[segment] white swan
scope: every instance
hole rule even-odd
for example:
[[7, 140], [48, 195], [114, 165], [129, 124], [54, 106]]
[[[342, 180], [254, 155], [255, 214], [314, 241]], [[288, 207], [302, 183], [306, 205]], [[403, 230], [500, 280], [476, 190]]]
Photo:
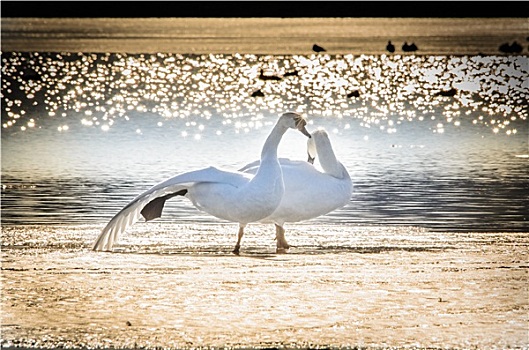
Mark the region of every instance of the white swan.
[[[325, 130], [321, 129], [313, 132], [307, 143], [307, 150], [309, 157], [309, 162], [297, 161], [284, 158], [280, 158], [281, 165], [285, 187], [285, 192], [277, 209], [269, 216], [258, 221], [262, 223], [274, 223], [276, 227], [277, 253], [285, 252], [290, 247], [285, 238], [284, 222], [296, 222], [311, 219], [328, 213], [344, 206], [349, 202], [352, 194], [353, 186], [350, 176], [343, 164], [337, 160], [328, 135]], [[259, 169], [259, 160], [245, 166], [239, 170], [246, 173], [253, 174]], [[316, 156], [323, 171], [319, 170], [312, 165]]]
[[102, 231], [93, 245], [93, 251], [110, 251], [120, 234], [133, 224], [142, 216], [148, 221], [160, 217], [166, 200], [179, 195], [187, 197], [199, 209], [216, 217], [230, 221], [239, 223], [238, 241], [233, 252], [238, 254], [245, 226], [251, 222], [255, 222], [272, 214], [279, 204], [284, 192], [284, 185], [282, 174], [277, 155], [277, 148], [284, 133], [290, 128], [298, 129], [308, 137], [312, 137], [305, 128], [306, 120], [298, 113], [289, 112], [281, 116], [267, 138], [262, 149], [260, 161], [261, 165], [254, 174], [225, 170], [214, 167], [210, 167], [180, 174], [154, 186], [134, 199], [113, 217]]

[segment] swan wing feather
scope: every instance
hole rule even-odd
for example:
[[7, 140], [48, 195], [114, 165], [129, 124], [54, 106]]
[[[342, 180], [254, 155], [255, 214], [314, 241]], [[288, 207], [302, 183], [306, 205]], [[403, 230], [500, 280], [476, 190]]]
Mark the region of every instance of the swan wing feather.
[[96, 251], [110, 251], [121, 233], [140, 219], [143, 208], [157, 198], [165, 197], [170, 198], [170, 196], [186, 189], [194, 184], [203, 182], [222, 183], [231, 185], [235, 187], [239, 187], [247, 183], [252, 178], [247, 174], [223, 170], [213, 167], [183, 173], [161, 182], [139, 195], [118, 212], [108, 223], [102, 231], [94, 243], [92, 249]]
[[[237, 170], [241, 172], [249, 174], [253, 174], [255, 175], [260, 165], [260, 160], [257, 160], [250, 163], [249, 163], [242, 167]], [[302, 161], [300, 161], [292, 160], [288, 158], [278, 158], [279, 162], [281, 166], [293, 164], [295, 164]]]

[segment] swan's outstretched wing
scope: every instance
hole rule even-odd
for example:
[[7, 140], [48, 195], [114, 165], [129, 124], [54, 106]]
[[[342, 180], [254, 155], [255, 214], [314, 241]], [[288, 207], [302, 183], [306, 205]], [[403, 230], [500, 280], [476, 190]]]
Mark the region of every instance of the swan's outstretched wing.
[[[260, 165], [260, 159], [255, 161], [247, 164], [238, 170], [240, 172], [251, 174], [255, 175]], [[290, 158], [278, 158], [279, 162], [281, 166], [288, 164], [292, 164], [300, 161], [292, 160], [288, 159]]]
[[138, 196], [116, 214], [105, 227], [100, 234], [93, 245], [92, 249], [98, 251], [110, 251], [117, 240], [118, 236], [137, 221], [143, 215], [148, 221], [160, 216], [164, 204], [167, 199], [177, 195], [185, 195], [189, 186], [201, 182], [223, 183], [238, 187], [247, 183], [250, 178], [247, 174], [222, 170], [214, 167], [210, 167], [204, 169], [183, 173], [158, 184]]

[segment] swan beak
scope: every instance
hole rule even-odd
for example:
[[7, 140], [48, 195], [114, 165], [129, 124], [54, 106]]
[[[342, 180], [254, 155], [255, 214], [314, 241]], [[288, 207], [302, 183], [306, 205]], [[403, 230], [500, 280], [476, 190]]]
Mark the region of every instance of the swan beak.
[[309, 138], [311, 138], [311, 136], [309, 132], [307, 131], [305, 125], [306, 127], [307, 122], [300, 114], [296, 113], [291, 113], [295, 115], [294, 119], [295, 121], [296, 128]]
[[315, 159], [315, 157], [311, 157], [311, 156], [309, 153], [308, 156], [307, 162], [310, 162], [308, 163], [313, 164]]
[[304, 125], [299, 127], [298, 126], [299, 131], [300, 131], [306, 136], [309, 138], [311, 138], [311, 135], [307, 130]]

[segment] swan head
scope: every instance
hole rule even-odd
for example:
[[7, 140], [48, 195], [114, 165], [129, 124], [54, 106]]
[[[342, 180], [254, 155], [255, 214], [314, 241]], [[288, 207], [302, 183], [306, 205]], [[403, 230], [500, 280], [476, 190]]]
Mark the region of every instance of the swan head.
[[299, 130], [301, 132], [306, 136], [310, 138], [311, 138], [311, 134], [306, 130], [306, 126], [307, 122], [305, 118], [300, 114], [295, 112], [288, 112], [283, 114], [280, 118], [280, 123], [284, 124], [286, 127]]
[[308, 157], [307, 161], [311, 164], [313, 164], [317, 154], [315, 140], [314, 142], [314, 137], [311, 136], [307, 141], [307, 151]]
[[312, 132], [311, 136], [307, 142], [307, 149], [308, 159], [307, 161], [312, 164], [314, 164], [314, 161], [317, 155], [317, 144], [323, 145], [325, 143], [330, 143], [329, 137], [327, 133], [324, 129], [319, 129]]

